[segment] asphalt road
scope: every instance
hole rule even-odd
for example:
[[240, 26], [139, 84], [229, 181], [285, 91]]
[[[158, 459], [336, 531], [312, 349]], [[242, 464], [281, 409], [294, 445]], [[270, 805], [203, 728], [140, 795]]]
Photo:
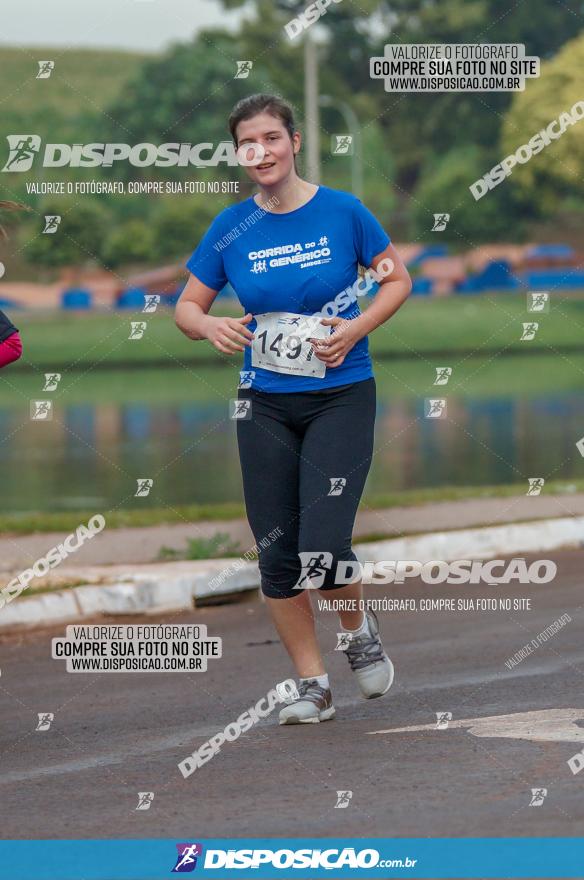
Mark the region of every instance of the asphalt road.
[[[0, 645], [1, 778], [2, 834], [4, 838], [84, 838], [335, 837], [580, 836], [584, 820], [584, 772], [574, 776], [567, 762], [584, 745], [584, 636], [583, 550], [542, 554], [558, 563], [556, 581], [546, 585], [464, 586], [410, 584], [367, 587], [369, 598], [526, 598], [532, 610], [379, 612], [384, 641], [396, 667], [396, 683], [385, 697], [367, 702], [359, 697], [343, 653], [335, 651], [337, 622], [334, 612], [320, 612], [319, 624], [337, 711], [337, 719], [318, 725], [278, 726], [276, 712], [233, 742], [227, 742], [215, 757], [185, 780], [176, 764], [292, 674], [289, 662], [273, 631], [264, 604], [256, 598], [164, 618], [165, 623], [206, 623], [209, 634], [223, 638], [223, 655], [203, 673], [68, 674], [63, 661], [51, 659], [50, 637], [64, 634], [64, 627], [2, 638]], [[504, 662], [566, 612], [572, 620], [511, 669]], [[137, 811], [138, 792], [154, 792], [150, 809]], [[55, 714], [49, 730], [35, 731], [41, 711]], [[530, 806], [532, 788], [548, 790], [542, 806]], [[437, 712], [453, 713], [447, 729], [435, 729]], [[336, 808], [337, 791], [352, 791], [348, 808]], [[504, 715], [493, 722], [470, 721]], [[140, 622], [157, 623], [161, 618], [141, 618]], [[421, 730], [380, 731], [428, 726]], [[107, 623], [138, 622], [127, 618]], [[546, 714], [515, 717], [544, 710]]]

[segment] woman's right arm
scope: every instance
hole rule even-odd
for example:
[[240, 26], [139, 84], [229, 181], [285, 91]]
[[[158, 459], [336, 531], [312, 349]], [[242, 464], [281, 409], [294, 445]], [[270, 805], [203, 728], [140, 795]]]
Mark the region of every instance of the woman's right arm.
[[225, 354], [233, 354], [237, 351], [244, 351], [243, 345], [251, 345], [252, 334], [245, 325], [254, 318], [250, 312], [242, 318], [222, 317], [212, 317], [208, 313], [218, 292], [202, 283], [197, 277], [190, 273], [189, 279], [178, 300], [175, 312], [175, 324], [191, 340], [209, 340], [217, 350]]

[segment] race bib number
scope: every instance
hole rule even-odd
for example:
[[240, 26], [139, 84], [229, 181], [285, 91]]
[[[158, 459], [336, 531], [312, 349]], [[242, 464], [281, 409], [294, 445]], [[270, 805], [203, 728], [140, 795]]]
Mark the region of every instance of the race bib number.
[[252, 366], [292, 375], [320, 377], [325, 377], [326, 365], [317, 358], [308, 337], [326, 339], [331, 335], [332, 327], [320, 324], [320, 319], [311, 316], [285, 312], [271, 312], [254, 315], [257, 325], [252, 343], [251, 361]]

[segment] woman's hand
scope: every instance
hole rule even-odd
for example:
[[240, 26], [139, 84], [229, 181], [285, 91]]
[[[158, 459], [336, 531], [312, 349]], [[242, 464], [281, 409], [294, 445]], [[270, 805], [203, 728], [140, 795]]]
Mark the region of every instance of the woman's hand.
[[331, 368], [340, 366], [348, 353], [363, 336], [358, 325], [352, 320], [337, 317], [321, 319], [320, 323], [324, 325], [331, 325], [334, 329], [332, 334], [326, 339], [308, 338], [312, 343], [316, 357]]
[[207, 315], [203, 324], [205, 336], [219, 352], [230, 355], [239, 351], [244, 351], [244, 345], [250, 346], [254, 335], [245, 325], [254, 319], [252, 313], [247, 313], [243, 318], [224, 317], [214, 317]]

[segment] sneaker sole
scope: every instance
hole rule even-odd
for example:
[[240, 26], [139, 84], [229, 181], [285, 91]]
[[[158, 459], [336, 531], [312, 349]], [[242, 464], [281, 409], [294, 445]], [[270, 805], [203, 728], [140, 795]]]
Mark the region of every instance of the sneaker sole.
[[302, 719], [297, 716], [290, 716], [284, 720], [279, 722], [280, 725], [292, 724], [315, 723], [332, 719], [335, 715], [335, 711], [334, 707], [330, 707], [329, 709], [321, 710], [318, 717], [306, 718]]
[[383, 691], [379, 692], [369, 695], [364, 695], [366, 699], [371, 699], [378, 698], [386, 694], [391, 687], [393, 683], [394, 679], [394, 674], [395, 672], [393, 664], [389, 657], [387, 658], [390, 664], [391, 668], [391, 672], [389, 684], [387, 686]]

